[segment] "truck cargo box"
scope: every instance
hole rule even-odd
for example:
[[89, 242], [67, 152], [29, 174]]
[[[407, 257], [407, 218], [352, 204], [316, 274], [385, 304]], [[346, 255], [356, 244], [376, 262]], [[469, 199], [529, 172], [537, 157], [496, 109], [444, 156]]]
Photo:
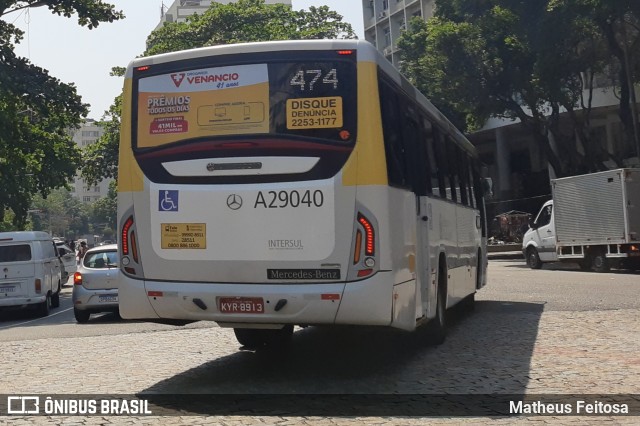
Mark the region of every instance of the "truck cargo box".
[[557, 245], [622, 244], [640, 241], [640, 169], [616, 169], [607, 171], [552, 180]]

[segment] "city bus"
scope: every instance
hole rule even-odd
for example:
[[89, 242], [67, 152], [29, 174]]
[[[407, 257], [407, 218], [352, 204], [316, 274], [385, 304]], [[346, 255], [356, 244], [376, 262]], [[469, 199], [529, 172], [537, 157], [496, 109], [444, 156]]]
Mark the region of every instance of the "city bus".
[[201, 48], [135, 59], [127, 68], [124, 86], [118, 181], [118, 224], [120, 257], [119, 307], [122, 318], [181, 324], [205, 319], [233, 329], [240, 344], [248, 348], [282, 345], [290, 340], [295, 326], [324, 325], [367, 325], [412, 330], [425, 324], [433, 341], [442, 342], [446, 331], [445, 310], [459, 303], [473, 305], [475, 292], [486, 284], [486, 225], [479, 157], [471, 143], [368, 42], [356, 40], [315, 40], [252, 43]]

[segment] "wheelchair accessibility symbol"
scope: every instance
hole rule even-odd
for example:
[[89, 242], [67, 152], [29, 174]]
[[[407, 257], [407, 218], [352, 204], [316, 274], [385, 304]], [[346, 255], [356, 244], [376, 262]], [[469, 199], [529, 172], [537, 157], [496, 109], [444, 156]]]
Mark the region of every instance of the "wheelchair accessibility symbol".
[[178, 211], [178, 205], [179, 191], [175, 190], [159, 190], [159, 211], [166, 211], [164, 212], [173, 211]]

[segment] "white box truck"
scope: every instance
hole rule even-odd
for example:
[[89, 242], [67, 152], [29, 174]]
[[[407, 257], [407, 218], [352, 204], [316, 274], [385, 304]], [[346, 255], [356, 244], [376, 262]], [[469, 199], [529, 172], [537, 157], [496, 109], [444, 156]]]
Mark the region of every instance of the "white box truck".
[[640, 269], [640, 168], [624, 168], [551, 180], [552, 195], [553, 199], [545, 203], [523, 238], [522, 250], [528, 265], [534, 269], [540, 268], [543, 262], [561, 261], [578, 263], [583, 270], [608, 271], [610, 267], [618, 267], [636, 269]]

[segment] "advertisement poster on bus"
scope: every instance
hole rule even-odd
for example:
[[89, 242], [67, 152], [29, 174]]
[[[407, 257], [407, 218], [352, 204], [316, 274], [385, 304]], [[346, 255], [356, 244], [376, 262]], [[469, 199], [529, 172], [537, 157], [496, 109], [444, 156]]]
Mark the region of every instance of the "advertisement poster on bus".
[[253, 64], [224, 67], [206, 68], [144, 77], [139, 80], [138, 117], [138, 146], [142, 148], [159, 146], [185, 139], [220, 135], [258, 133], [269, 133], [269, 85], [268, 68], [266, 64]]

